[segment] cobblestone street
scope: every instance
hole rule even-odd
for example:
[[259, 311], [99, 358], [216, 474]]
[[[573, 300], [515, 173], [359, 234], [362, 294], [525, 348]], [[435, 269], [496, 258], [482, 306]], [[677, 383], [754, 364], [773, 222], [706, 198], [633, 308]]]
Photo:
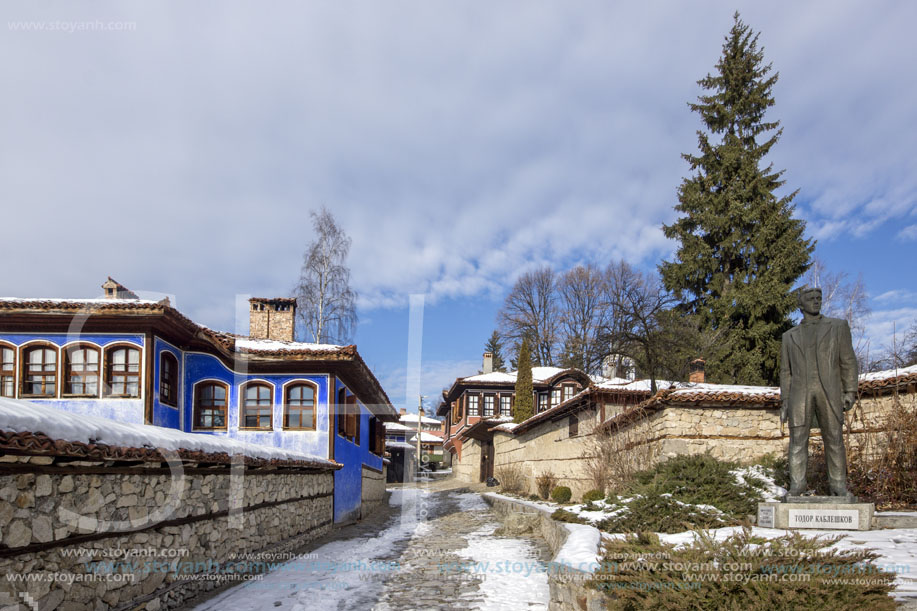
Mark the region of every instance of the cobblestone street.
[[549, 595], [546, 574], [538, 570], [549, 557], [547, 547], [538, 539], [497, 537], [494, 533], [500, 521], [477, 494], [460, 489], [444, 490], [407, 487], [391, 490], [389, 505], [369, 520], [334, 531], [301, 551], [299, 557], [279, 565], [259, 580], [232, 587], [193, 607], [197, 611], [237, 611], [272, 608], [293, 610], [372, 609], [383, 611], [414, 609], [456, 610], [473, 608], [496, 609], [546, 609]]

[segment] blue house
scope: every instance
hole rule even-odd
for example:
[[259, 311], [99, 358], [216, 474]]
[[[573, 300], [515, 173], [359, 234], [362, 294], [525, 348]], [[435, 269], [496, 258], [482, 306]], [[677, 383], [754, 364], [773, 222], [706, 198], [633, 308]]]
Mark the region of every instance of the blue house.
[[110, 278], [104, 285], [104, 299], [34, 299], [0, 298], [0, 396], [50, 404], [62, 410], [204, 434], [223, 435], [248, 442], [279, 447], [333, 460], [343, 465], [335, 474], [334, 519], [337, 524], [360, 519], [384, 498], [384, 422], [399, 418], [380, 384], [354, 347], [293, 342], [295, 299], [250, 299], [250, 337], [221, 333], [196, 324], [164, 300], [143, 300]]

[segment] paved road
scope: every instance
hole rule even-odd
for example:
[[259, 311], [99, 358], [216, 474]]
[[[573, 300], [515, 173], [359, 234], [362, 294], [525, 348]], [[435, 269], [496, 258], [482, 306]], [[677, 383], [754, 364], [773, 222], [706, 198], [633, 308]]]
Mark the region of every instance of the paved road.
[[367, 609], [398, 611], [406, 609], [459, 610], [476, 609], [547, 609], [548, 594], [547, 578], [539, 569], [549, 552], [540, 540], [499, 537], [493, 534], [500, 523], [475, 492], [405, 488], [392, 490], [389, 505], [372, 519], [334, 531], [302, 551], [301, 557], [281, 565], [261, 579], [228, 589], [195, 607], [195, 611], [245, 611], [264, 608], [285, 611]]

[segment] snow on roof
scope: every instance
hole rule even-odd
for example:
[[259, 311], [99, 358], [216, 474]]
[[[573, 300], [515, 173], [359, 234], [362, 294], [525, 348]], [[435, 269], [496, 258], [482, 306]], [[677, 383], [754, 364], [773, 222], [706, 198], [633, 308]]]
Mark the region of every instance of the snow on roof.
[[388, 448], [393, 448], [411, 450], [416, 450], [416, 445], [405, 442], [395, 441], [386, 441], [385, 445]]
[[909, 367], [866, 373], [859, 375], [859, 382], [870, 382], [892, 380], [897, 377], [902, 377], [917, 374], [917, 365], [913, 365]]
[[[404, 414], [400, 416], [399, 421], [407, 423], [412, 423], [416, 426], [418, 414]], [[421, 420], [421, 424], [430, 424], [434, 425], [439, 426], [441, 425], [441, 421], [437, 419], [431, 418], [424, 416]]]
[[[516, 371], [510, 372], [493, 372], [485, 374], [480, 374], [463, 378], [462, 382], [466, 384], [471, 383], [515, 383], [517, 375]], [[532, 367], [532, 377], [534, 383], [544, 382], [559, 374], [568, 370], [564, 368], [552, 367]]]
[[102, 444], [115, 447], [144, 448], [178, 451], [183, 450], [211, 453], [239, 454], [254, 458], [273, 460], [307, 461], [333, 467], [337, 464], [317, 456], [285, 449], [247, 443], [218, 435], [182, 432], [178, 430], [143, 424], [131, 424], [88, 415], [70, 413], [46, 405], [0, 397], [0, 430], [15, 433], [43, 434], [52, 439], [93, 445]]
[[519, 424], [512, 422], [508, 422], [506, 423], [500, 424], [492, 429], [491, 430], [495, 431], [508, 432], [512, 432]]
[[[420, 435], [420, 439], [421, 443], [440, 443], [443, 441], [440, 437], [431, 434], [427, 432], [422, 431]], [[416, 442], [416, 434], [410, 440]]]
[[384, 425], [387, 432], [416, 432], [416, 427], [409, 427], [404, 425], [397, 422], [385, 422]]
[[735, 385], [703, 383], [687, 384], [680, 383], [677, 389], [670, 393], [668, 397], [674, 397], [698, 393], [726, 393], [738, 395], [753, 396], [759, 396], [770, 395], [781, 392], [778, 387]]
[[344, 346], [329, 344], [323, 344], [300, 342], [288, 342], [275, 340], [261, 339], [240, 339], [235, 340], [236, 349], [240, 349], [262, 351], [294, 351], [335, 352], [344, 349]]
[[106, 298], [91, 298], [87, 299], [71, 298], [29, 298], [7, 297], [0, 297], [0, 302], [12, 304], [20, 303], [25, 304], [58, 304], [62, 305], [71, 304], [100, 305], [114, 305], [125, 304], [148, 305], [156, 305], [158, 302], [154, 300], [138, 299]]

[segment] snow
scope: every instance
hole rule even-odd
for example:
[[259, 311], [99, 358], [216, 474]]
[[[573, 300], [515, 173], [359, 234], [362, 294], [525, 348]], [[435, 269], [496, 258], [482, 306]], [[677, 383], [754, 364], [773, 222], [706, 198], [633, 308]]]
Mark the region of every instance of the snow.
[[[893, 595], [897, 600], [917, 598], [917, 529], [889, 529], [860, 531], [807, 530], [804, 535], [815, 537], [841, 537], [838, 541], [827, 549], [873, 549], [879, 556], [873, 561], [876, 566], [897, 573]], [[671, 534], [657, 533], [661, 542], [675, 545], [679, 547], [687, 545], [694, 541], [696, 535], [694, 530]], [[752, 527], [752, 536], [768, 539], [781, 537], [793, 531], [767, 528]], [[741, 527], [726, 527], [705, 531], [717, 541], [722, 541], [734, 534], [741, 531]], [[619, 540], [624, 538], [627, 534], [613, 534], [603, 533], [602, 538], [606, 540]]]
[[917, 374], [917, 364], [909, 367], [861, 374], [858, 381], [865, 382], [890, 379], [897, 377], [901, 377], [912, 374]]
[[416, 427], [409, 427], [396, 422], [385, 422], [384, 425], [387, 432], [411, 432], [416, 431]]
[[753, 396], [772, 394], [779, 394], [780, 390], [779, 387], [753, 386], [721, 384], [699, 383], [689, 383], [687, 384], [682, 384], [679, 389], [672, 392], [670, 397], [675, 397], [684, 394], [699, 392], [730, 393]]
[[484, 600], [473, 602], [470, 608], [504, 611], [547, 609], [550, 596], [546, 564], [537, 559], [533, 544], [523, 539], [502, 538], [493, 536], [496, 525], [490, 525], [468, 535], [466, 548], [457, 551], [457, 555], [467, 560], [475, 576], [484, 578], [479, 587]]
[[235, 339], [235, 345], [236, 349], [241, 349], [267, 351], [298, 351], [303, 350], [333, 352], [341, 350], [343, 346], [328, 344], [324, 344], [297, 342], [287, 342], [274, 340], [256, 339]]
[[[422, 431], [420, 437], [421, 443], [442, 443], [442, 438]], [[416, 435], [414, 435], [410, 441], [416, 441]]]
[[[599, 559], [599, 545], [601, 541], [601, 532], [594, 526], [569, 523], [562, 523], [568, 532], [567, 538], [551, 562], [592, 574], [598, 567]], [[502, 499], [534, 508], [543, 513], [551, 514], [559, 507], [553, 504], [537, 501], [531, 501], [503, 495], [498, 493], [483, 493], [487, 497]]]
[[93, 444], [139, 448], [198, 451], [212, 453], [239, 454], [255, 458], [268, 459], [310, 461], [332, 466], [337, 464], [314, 455], [278, 448], [247, 443], [218, 435], [187, 433], [172, 429], [143, 424], [129, 424], [95, 416], [69, 413], [46, 405], [0, 397], [0, 430], [18, 433], [43, 433], [52, 439]]
[[97, 298], [85, 299], [63, 298], [30, 298], [0, 297], [0, 302], [29, 304], [47, 302], [66, 304], [74, 303], [79, 304], [98, 304], [102, 305], [121, 304], [137, 304], [154, 305], [158, 303], [157, 301], [141, 299], [117, 299]]
[[[517, 375], [516, 371], [511, 372], [494, 372], [467, 377], [462, 379], [463, 384], [476, 383], [515, 383]], [[532, 367], [532, 376], [533, 382], [539, 383], [544, 382], [567, 370], [568, 369], [553, 367]]]
[[504, 423], [497, 426], [492, 429], [496, 431], [507, 432], [512, 432], [519, 424], [511, 422], [507, 422], [509, 423]]
[[754, 465], [752, 466], [739, 468], [731, 471], [739, 485], [745, 485], [747, 476], [764, 482], [765, 487], [762, 492], [763, 502], [776, 502], [781, 500], [786, 495], [787, 490], [775, 484], [772, 476], [770, 476], [765, 468], [760, 465]]
[[402, 507], [402, 512], [392, 517], [383, 528], [369, 536], [332, 541], [299, 558], [281, 564], [257, 581], [246, 581], [195, 607], [194, 611], [246, 611], [277, 608], [288, 611], [371, 609], [375, 603], [384, 586], [382, 581], [401, 569], [398, 548], [412, 537], [433, 536], [427, 523], [416, 519], [416, 509], [429, 501], [429, 492], [418, 489], [390, 488], [389, 505]]
[[[619, 378], [597, 384], [598, 388], [606, 390], [615, 390], [632, 391], [651, 392], [651, 380], [647, 379], [643, 379], [634, 381], [623, 380]], [[672, 388], [672, 387], [681, 388], [688, 385], [681, 382], [675, 382], [664, 380], [656, 380], [657, 390]]]
[[[416, 426], [418, 418], [417, 414], [402, 414], [399, 419], [402, 423], [413, 424], [416, 430]], [[421, 424], [428, 424], [440, 427], [442, 423], [440, 420], [424, 416], [421, 420]]]
[[387, 440], [385, 444], [386, 447], [391, 448], [403, 449], [412, 450], [416, 450], [416, 445], [411, 443], [396, 441], [391, 441]]

